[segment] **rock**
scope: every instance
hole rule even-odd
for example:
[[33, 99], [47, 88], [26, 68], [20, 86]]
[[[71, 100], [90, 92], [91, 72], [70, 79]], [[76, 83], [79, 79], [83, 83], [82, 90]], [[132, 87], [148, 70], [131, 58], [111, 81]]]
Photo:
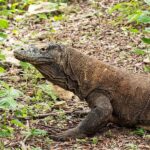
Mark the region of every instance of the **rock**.
[[56, 85], [54, 85], [53, 88], [55, 92], [56, 94], [57, 92], [57, 94], [60, 99], [67, 100], [71, 100], [74, 95], [72, 92], [67, 91]]
[[148, 57], [144, 59], [143, 62], [147, 64], [150, 64], [150, 58]]
[[57, 3], [47, 2], [40, 2], [40, 4], [33, 4], [29, 6], [28, 10], [27, 15], [33, 15], [43, 13], [49, 13], [54, 12], [59, 10], [60, 11], [65, 8], [66, 8], [67, 4], [65, 3], [59, 3], [59, 6]]
[[60, 102], [56, 102], [53, 108], [62, 109], [67, 107], [65, 106], [67, 106], [65, 101], [58, 101]]

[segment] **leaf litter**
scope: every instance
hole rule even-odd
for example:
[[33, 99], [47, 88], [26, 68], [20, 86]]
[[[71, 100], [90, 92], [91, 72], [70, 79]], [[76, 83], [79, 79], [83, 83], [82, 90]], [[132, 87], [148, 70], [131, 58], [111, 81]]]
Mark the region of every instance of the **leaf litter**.
[[[9, 148], [13, 149], [17, 148], [24, 149], [28, 149], [39, 148], [43, 150], [59, 150], [64, 149], [68, 150], [73, 149], [114, 150], [123, 150], [134, 149], [149, 150], [150, 148], [149, 134], [145, 132], [144, 135], [140, 136], [132, 133], [135, 129], [129, 129], [110, 124], [93, 138], [80, 139], [63, 142], [56, 142], [51, 140], [46, 133], [56, 133], [74, 127], [82, 120], [84, 115], [74, 115], [74, 111], [89, 111], [87, 105], [79, 100], [73, 93], [68, 92], [56, 86], [53, 86], [54, 91], [58, 94], [55, 100], [50, 97], [49, 93], [44, 94], [42, 90], [38, 85], [48, 84], [44, 79], [37, 71], [26, 64], [23, 66], [30, 69], [23, 69], [16, 60], [11, 59], [12, 66], [7, 68], [7, 76], [0, 76], [1, 79], [16, 88], [20, 90], [25, 94], [16, 101], [27, 107], [27, 114], [17, 118], [24, 124], [25, 128], [21, 128], [15, 127], [14, 136], [0, 139], [0, 148], [4, 143], [5, 149]], [[133, 34], [127, 31], [126, 27], [112, 25], [112, 21], [116, 17], [108, 14], [107, 9], [118, 1], [111, 0], [107, 0], [95, 3], [94, 1], [80, 3], [75, 5], [73, 4], [69, 5], [67, 10], [64, 10], [63, 15], [61, 11], [57, 16], [64, 15], [60, 20], [53, 17], [50, 17], [46, 19], [36, 14], [21, 18], [17, 17], [12, 22], [11, 26], [8, 28], [7, 33], [9, 36], [2, 46], [5, 53], [11, 52], [19, 46], [41, 41], [47, 42], [50, 41], [57, 41], [69, 45], [86, 54], [94, 57], [112, 65], [130, 70], [132, 72], [143, 72], [143, 63], [144, 55], [136, 55], [131, 51], [135, 48], [145, 48], [141, 41], [142, 33], [138, 34]], [[9, 121], [11, 117], [17, 117], [9, 112], [7, 120]], [[41, 114], [45, 114], [43, 118], [38, 118]], [[33, 118], [25, 119], [28, 116], [33, 116]], [[21, 133], [25, 130], [28, 135]], [[8, 53], [10, 57], [14, 58], [12, 54]]]

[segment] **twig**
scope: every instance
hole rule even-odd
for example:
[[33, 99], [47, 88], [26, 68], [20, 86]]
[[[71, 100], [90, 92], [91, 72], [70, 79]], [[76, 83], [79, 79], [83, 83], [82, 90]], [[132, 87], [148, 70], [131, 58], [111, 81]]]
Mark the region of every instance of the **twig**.
[[45, 128], [47, 128], [47, 132], [50, 133], [55, 134], [61, 131], [61, 129], [56, 128], [44, 125], [41, 124], [39, 125]]
[[[49, 116], [57, 116], [60, 114], [52, 112], [50, 113], [40, 114], [33, 116], [29, 116], [25, 118], [21, 117], [17, 117], [20, 119], [27, 120], [31, 120], [42, 119]], [[75, 112], [71, 111], [65, 111], [64, 113], [68, 115], [76, 115], [81, 117], [87, 115], [88, 111], [73, 111]]]
[[14, 147], [19, 145], [21, 144], [17, 141], [9, 143], [5, 145], [4, 144], [5, 148], [11, 147]]

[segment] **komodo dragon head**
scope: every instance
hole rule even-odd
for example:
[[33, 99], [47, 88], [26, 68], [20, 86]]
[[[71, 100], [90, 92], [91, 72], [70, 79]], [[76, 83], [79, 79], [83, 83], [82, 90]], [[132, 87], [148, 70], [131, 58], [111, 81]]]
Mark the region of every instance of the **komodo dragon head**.
[[27, 47], [20, 48], [19, 50], [14, 51], [14, 56], [18, 59], [25, 62], [28, 62], [35, 66], [46, 78], [48, 80], [55, 84], [60, 86], [65, 89], [68, 89], [69, 85], [73, 86], [72, 85], [72, 81], [68, 82], [69, 79], [66, 77], [68, 77], [65, 72], [65, 69], [67, 65], [67, 59], [69, 52], [69, 50], [68, 50], [62, 45], [50, 43], [41, 43], [37, 45], [31, 45]]
[[38, 65], [44, 64], [55, 63], [59, 64], [63, 62], [62, 61], [64, 57], [66, 52], [65, 53], [66, 49], [61, 45], [52, 43], [39, 43], [41, 44], [31, 45], [27, 47], [21, 48], [19, 49], [21, 50], [18, 50], [14, 51], [14, 54], [16, 58], [22, 61], [28, 62], [32, 64], [37, 66]]

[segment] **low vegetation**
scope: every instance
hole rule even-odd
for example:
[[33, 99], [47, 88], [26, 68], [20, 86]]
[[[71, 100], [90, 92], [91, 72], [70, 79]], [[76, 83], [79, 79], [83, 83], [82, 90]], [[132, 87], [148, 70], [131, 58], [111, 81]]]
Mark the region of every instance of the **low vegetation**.
[[[80, 22], [87, 22], [87, 26], [93, 23], [90, 18], [98, 17], [99, 18], [109, 16], [111, 25], [119, 29], [126, 35], [126, 34], [140, 37], [141, 46], [132, 47], [130, 52], [131, 56], [134, 55], [134, 58], [139, 60], [137, 65], [142, 64], [142, 70], [145, 74], [150, 72], [150, 25], [150, 0], [139, 1], [137, 0], [130, 0], [116, 3], [115, 1], [110, 7], [108, 0], [107, 3], [108, 7], [104, 7], [100, 1], [83, 2], [79, 4], [62, 0], [63, 1], [21, 0], [17, 1], [13, 0], [8, 1], [4, 0], [0, 0], [0, 110], [1, 114], [0, 119], [0, 150], [21, 150], [49, 150], [51, 147], [57, 149], [59, 143], [61, 148], [66, 148], [66, 144], [69, 148], [78, 149], [86, 149], [101, 147], [100, 143], [103, 143], [104, 148], [112, 149], [120, 145], [116, 143], [121, 141], [117, 137], [116, 128], [111, 131], [111, 127], [105, 134], [88, 139], [78, 140], [75, 142], [71, 141], [68, 145], [64, 142], [63, 144], [52, 141], [48, 136], [49, 133], [58, 132], [68, 126], [72, 127], [76, 125], [82, 117], [79, 118], [70, 113], [75, 110], [86, 108], [85, 104], [78, 102], [74, 99], [69, 102], [67, 102], [59, 97], [54, 88], [53, 85], [45, 81], [43, 76], [32, 66], [30, 64], [13, 60], [7, 61], [9, 58], [8, 54], [21, 45], [29, 43], [33, 41], [48, 39], [48, 40], [59, 40], [60, 36], [57, 35], [61, 28], [66, 26], [74, 19]], [[122, 147], [127, 149], [134, 150], [139, 149], [139, 140], [144, 140], [145, 147], [148, 149], [147, 139], [149, 141], [149, 133], [141, 128], [139, 129], [125, 129], [126, 132], [125, 139], [127, 135], [135, 142], [127, 144], [123, 142]], [[80, 44], [84, 43], [86, 39], [91, 38], [91, 32], [85, 27], [78, 36], [82, 35], [83, 37]], [[63, 35], [61, 40], [64, 44], [68, 44], [72, 40], [72, 43], [80, 42], [75, 38], [71, 39], [71, 34], [68, 41], [64, 40], [66, 35]], [[40, 8], [41, 10], [36, 10], [36, 6], [44, 3], [49, 1], [50, 7], [46, 8]], [[93, 13], [87, 15], [85, 8], [89, 8], [93, 10]], [[82, 28], [75, 26], [74, 25], [72, 31], [77, 32]], [[96, 34], [102, 32], [99, 30], [94, 32], [94, 38]], [[74, 119], [74, 121], [70, 121], [70, 117]], [[77, 14], [81, 14], [79, 19]], [[73, 16], [70, 20], [67, 18]], [[28, 11], [30, 7], [32, 11]], [[69, 28], [67, 32], [71, 32]], [[124, 134], [124, 130], [120, 133]], [[117, 142], [113, 139], [118, 139]], [[104, 12], [101, 10], [105, 9]], [[42, 32], [41, 36], [39, 33]]]

